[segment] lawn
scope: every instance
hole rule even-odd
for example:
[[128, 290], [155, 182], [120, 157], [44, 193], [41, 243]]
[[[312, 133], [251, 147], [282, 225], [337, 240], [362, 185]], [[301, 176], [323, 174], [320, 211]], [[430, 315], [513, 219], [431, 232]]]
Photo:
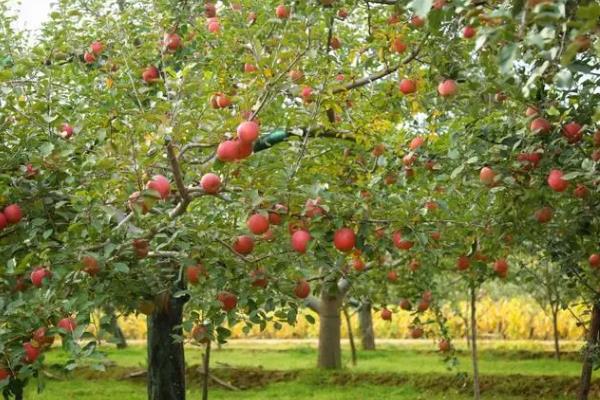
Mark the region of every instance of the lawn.
[[[440, 356], [427, 344], [380, 345], [376, 352], [358, 352], [358, 366], [351, 366], [348, 348], [344, 349], [344, 370], [340, 372], [327, 372], [315, 371], [316, 349], [310, 345], [265, 342], [248, 344], [233, 343], [213, 352], [212, 363], [215, 375], [235, 383], [237, 378], [228, 376], [229, 372], [244, 375], [246, 371], [257, 371], [265, 376], [266, 384], [237, 393], [217, 387], [211, 388], [211, 399], [274, 399], [291, 400], [312, 398], [320, 400], [347, 399], [404, 399], [455, 400], [469, 399], [470, 384], [463, 373], [470, 374], [470, 360], [460, 345], [458, 368], [449, 370]], [[484, 399], [518, 400], [531, 398], [544, 399], [562, 399], [573, 398], [572, 390], [580, 371], [580, 365], [574, 352], [567, 354], [564, 360], [559, 362], [551, 358], [550, 353], [543, 348], [528, 344], [513, 344], [509, 346], [484, 344], [481, 354], [480, 369], [483, 377]], [[97, 399], [126, 400], [146, 399], [143, 379], [119, 379], [127, 372], [142, 371], [145, 365], [145, 348], [134, 345], [122, 351], [107, 347], [102, 349], [116, 366], [105, 374], [83, 375], [77, 371], [65, 381], [46, 379], [47, 389], [40, 394], [30, 392], [28, 398], [53, 400], [64, 399]], [[191, 346], [186, 352], [188, 365], [200, 364], [201, 350]], [[193, 375], [189, 380], [189, 398], [199, 398], [200, 379]], [[59, 361], [65, 357], [58, 348], [47, 356], [49, 364]], [[270, 372], [282, 374], [271, 380]]]

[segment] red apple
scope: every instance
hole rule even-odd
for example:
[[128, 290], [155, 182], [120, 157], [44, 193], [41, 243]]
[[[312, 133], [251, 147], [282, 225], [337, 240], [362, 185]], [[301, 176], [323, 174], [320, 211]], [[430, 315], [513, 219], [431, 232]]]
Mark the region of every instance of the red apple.
[[307, 298], [310, 294], [311, 290], [310, 286], [308, 282], [304, 280], [299, 280], [296, 285], [295, 290], [294, 288], [294, 293], [297, 297], [302, 299]]
[[302, 254], [306, 252], [308, 245], [309, 241], [311, 240], [311, 236], [309, 232], [301, 229], [296, 231], [292, 234], [291, 241], [292, 248], [296, 251]]
[[395, 38], [394, 38], [391, 44], [391, 48], [393, 52], [400, 54], [404, 53], [406, 51], [407, 47], [406, 45], [401, 38], [397, 37]]
[[244, 121], [238, 126], [237, 131], [238, 136], [241, 141], [247, 143], [252, 143], [258, 138], [260, 129], [259, 125], [253, 121]]
[[31, 342], [26, 342], [22, 344], [23, 349], [25, 353], [23, 360], [24, 363], [30, 364], [34, 362], [39, 358], [41, 351], [39, 347], [35, 344]]
[[84, 269], [83, 270], [91, 276], [96, 276], [100, 271], [100, 267], [98, 261], [94, 257], [87, 255], [83, 257], [82, 256], [82, 261], [81, 261], [84, 267]]
[[289, 75], [290, 79], [295, 82], [298, 81], [303, 78], [303, 73], [299, 70], [291, 70], [288, 75]]
[[388, 281], [392, 282], [396, 282], [398, 280], [398, 276], [396, 271], [388, 271], [387, 276]]
[[491, 168], [486, 166], [487, 167], [483, 167], [480, 171], [480, 181], [484, 184], [488, 186], [490, 186], [494, 184], [495, 177], [495, 173], [494, 172]]
[[313, 93], [313, 89], [310, 87], [306, 86], [304, 87], [303, 87], [300, 94], [302, 98], [303, 98], [305, 102], [309, 102], [311, 99]]
[[66, 139], [71, 138], [74, 132], [74, 128], [71, 125], [67, 123], [63, 123], [60, 129], [59, 134], [62, 138]]
[[207, 272], [202, 264], [199, 263], [195, 265], [191, 265], [186, 268], [186, 273], [187, 281], [191, 284], [193, 285], [198, 284], [201, 276], [207, 276]]
[[416, 83], [414, 80], [408, 79], [402, 79], [399, 85], [399, 90], [405, 95], [413, 93], [416, 91]]
[[4, 213], [0, 212], [0, 231], [4, 229], [8, 226], [8, 222]]
[[267, 278], [266, 271], [262, 268], [258, 268], [250, 272], [250, 276], [252, 280], [252, 286], [255, 287], [266, 288], [268, 284], [268, 280]]
[[204, 344], [208, 344], [210, 341], [210, 334], [207, 326], [200, 324], [194, 326], [191, 333], [193, 338], [200, 343]]
[[465, 26], [463, 30], [463, 38], [468, 39], [469, 39], [473, 38], [476, 34], [476, 29], [472, 26]]
[[203, 191], [208, 194], [215, 194], [219, 192], [221, 183], [221, 180], [219, 176], [213, 173], [208, 173], [203, 175], [200, 181], [200, 185]]
[[341, 40], [337, 37], [332, 37], [330, 41], [330, 46], [332, 49], [336, 50], [340, 49], [342, 45]]
[[166, 33], [164, 36], [163, 42], [165, 47], [170, 51], [175, 51], [182, 47], [182, 41], [180, 36], [176, 33]]
[[253, 234], [258, 235], [265, 233], [269, 228], [269, 222], [268, 218], [260, 214], [253, 214], [247, 221], [247, 225], [249, 229]]
[[337, 250], [344, 252], [350, 252], [354, 247], [356, 242], [356, 238], [355, 234], [353, 230], [349, 228], [341, 228], [336, 231], [334, 235], [334, 244]]
[[338, 10], [337, 14], [340, 19], [344, 20], [348, 17], [349, 13], [348, 12], [345, 8], [342, 8]]
[[593, 138], [593, 145], [596, 147], [600, 147], [600, 131], [598, 131], [594, 133]]
[[550, 122], [545, 119], [540, 117], [533, 120], [530, 125], [530, 130], [535, 134], [546, 134], [550, 132], [552, 128]]
[[457, 261], [457, 268], [459, 271], [463, 271], [469, 269], [470, 267], [470, 261], [469, 257], [465, 256], [460, 256]]
[[581, 199], [586, 198], [589, 194], [589, 190], [585, 185], [581, 184], [577, 184], [575, 189], [574, 192], [574, 196]]
[[600, 266], [600, 253], [594, 253], [589, 256], [588, 261], [590, 265], [590, 267], [595, 268], [599, 268]]
[[395, 231], [393, 234], [392, 238], [395, 246], [399, 249], [404, 250], [408, 250], [412, 248], [414, 244], [414, 242], [408, 240], [402, 239], [402, 235], [400, 231]]
[[4, 208], [3, 213], [6, 220], [9, 224], [17, 224], [22, 218], [22, 212], [20, 206], [16, 204], [11, 204]]
[[154, 66], [148, 66], [142, 73], [142, 79], [147, 83], [153, 83], [160, 79], [160, 75], [159, 70]]
[[538, 115], [539, 113], [539, 109], [535, 106], [529, 106], [526, 108], [525, 115], [528, 117], [533, 117]]
[[98, 55], [102, 53], [104, 49], [104, 46], [102, 42], [98, 41], [95, 41], [90, 44], [90, 49], [93, 54]]
[[169, 196], [171, 191], [171, 187], [170, 183], [168, 179], [162, 175], [155, 175], [146, 185], [147, 189], [156, 191], [159, 195], [162, 200], [166, 200]]
[[563, 134], [569, 143], [575, 143], [579, 142], [582, 138], [582, 126], [576, 122], [571, 122], [563, 126]]
[[410, 333], [412, 338], [415, 339], [421, 338], [423, 336], [424, 332], [422, 328], [418, 327], [413, 327], [415, 328], [412, 328]]
[[5, 368], [0, 368], [0, 382], [5, 380], [9, 378], [12, 374], [10, 370]]
[[243, 255], [247, 255], [251, 253], [253, 251], [254, 247], [254, 241], [251, 236], [244, 235], [240, 235], [236, 240], [233, 245], [233, 249], [238, 253]]
[[425, 21], [424, 19], [420, 17], [415, 15], [410, 20], [411, 25], [414, 27], [420, 27], [424, 25]]
[[430, 304], [428, 300], [424, 299], [423, 299], [418, 303], [417, 307], [417, 311], [420, 312], [424, 312], [429, 308]]
[[237, 160], [242, 160], [248, 158], [253, 152], [254, 148], [254, 144], [251, 142], [243, 142], [236, 138], [235, 142], [237, 143], [238, 149]]
[[317, 199], [308, 199], [305, 204], [305, 211], [304, 213], [306, 217], [311, 218], [324, 215], [325, 214], [325, 210], [320, 206], [320, 198], [315, 198]]
[[495, 261], [493, 268], [496, 273], [499, 277], [504, 278], [506, 277], [508, 270], [508, 266], [509, 268], [507, 261], [504, 259], [499, 259]]
[[420, 261], [416, 259], [412, 259], [409, 263], [409, 265], [408, 266], [411, 271], [416, 272], [419, 268], [420, 270], [421, 265]]
[[447, 97], [455, 95], [457, 93], [458, 89], [457, 83], [455, 81], [451, 79], [447, 79], [442, 82], [438, 85], [438, 93], [443, 97]]
[[399, 303], [400, 308], [404, 310], [409, 311], [412, 309], [412, 306], [409, 300], [407, 299], [401, 299], [401, 300]]
[[87, 64], [93, 64], [96, 60], [96, 58], [94, 54], [90, 52], [85, 52], [83, 56], [84, 60]]
[[243, 69], [245, 73], [253, 73], [257, 71], [257, 69], [255, 65], [250, 63], [245, 63]]
[[221, 304], [221, 308], [225, 311], [227, 312], [233, 310], [237, 305], [237, 299], [236, 295], [227, 291], [222, 291], [217, 295], [217, 299]]
[[237, 142], [233, 140], [227, 140], [221, 143], [220, 143], [217, 149], [216, 155], [219, 160], [225, 162], [231, 162], [237, 160], [239, 156], [239, 147]]
[[431, 240], [432, 239], [436, 241], [439, 241], [441, 238], [441, 233], [438, 231], [434, 231], [430, 233]]
[[220, 30], [220, 25], [219, 21], [215, 18], [211, 18], [208, 22], [207, 24], [207, 28], [210, 33], [218, 33]]
[[57, 328], [62, 329], [67, 332], [69, 333], [73, 332], [76, 328], [77, 327], [77, 323], [75, 319], [70, 317], [67, 317], [62, 319], [56, 324]]
[[212, 3], [205, 3], [204, 8], [205, 16], [208, 18], [215, 18], [216, 16], [216, 6]]
[[552, 218], [553, 216], [553, 211], [551, 207], [545, 206], [535, 212], [535, 217], [538, 222], [542, 224], [548, 223]]
[[381, 311], [381, 317], [383, 320], [390, 321], [392, 320], [392, 312], [386, 308], [383, 308]]
[[438, 346], [439, 350], [444, 353], [449, 351], [451, 348], [450, 342], [446, 339], [443, 339], [439, 341]]
[[355, 270], [359, 272], [363, 271], [364, 270], [366, 266], [363, 260], [359, 257], [355, 257], [352, 262], [352, 265]]
[[563, 171], [556, 169], [550, 170], [547, 180], [547, 182], [551, 189], [557, 192], [562, 192], [566, 190], [569, 185], [568, 181], [563, 179]]
[[411, 151], [414, 151], [421, 147], [425, 142], [425, 140], [423, 137], [419, 136], [418, 136], [414, 138], [410, 141], [409, 148]]
[[275, 11], [277, 18], [282, 19], [287, 19], [289, 16], [289, 11], [287, 7], [285, 5], [281, 4], [277, 6]]
[[30, 278], [32, 282], [33, 285], [38, 288], [42, 286], [44, 278], [50, 278], [51, 276], [51, 272], [44, 267], [39, 266], [41, 267], [36, 267], [31, 273]]

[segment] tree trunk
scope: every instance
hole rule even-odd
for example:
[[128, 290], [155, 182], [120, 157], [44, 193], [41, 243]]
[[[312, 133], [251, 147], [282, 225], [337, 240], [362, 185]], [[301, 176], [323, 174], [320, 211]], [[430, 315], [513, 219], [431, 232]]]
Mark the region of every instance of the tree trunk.
[[183, 308], [185, 300], [181, 298], [174, 298], [170, 297], [164, 307], [159, 307], [153, 314], [148, 317], [148, 380], [147, 384], [148, 394], [148, 400], [185, 400], [185, 364], [183, 343], [174, 341], [173, 334], [183, 336], [181, 327]]
[[561, 356], [560, 349], [559, 339], [558, 322], [558, 308], [553, 306], [552, 307], [552, 317], [553, 329], [554, 341], [555, 357], [557, 361], [560, 361]]
[[479, 372], [478, 365], [477, 342], [477, 331], [476, 308], [476, 289], [474, 283], [471, 287], [471, 296], [470, 300], [471, 310], [470, 314], [471, 318], [470, 320], [471, 332], [471, 349], [473, 372], [473, 378], [474, 400], [480, 400], [480, 393]]
[[324, 288], [321, 298], [319, 314], [320, 323], [319, 332], [318, 357], [318, 368], [337, 369], [341, 368], [341, 346], [340, 342], [341, 336], [340, 300], [339, 295], [327, 294]]
[[116, 346], [118, 349], [122, 349], [127, 348], [127, 341], [123, 333], [123, 332], [118, 323], [118, 319], [114, 313], [112, 313], [111, 316], [111, 328], [112, 334], [116, 342]]
[[205, 353], [203, 359], [203, 367], [204, 377], [202, 389], [202, 400], [208, 400], [208, 385], [210, 374], [210, 359], [211, 343], [209, 340], [205, 348]]
[[372, 311], [371, 302], [365, 302], [358, 308], [359, 318], [359, 327], [361, 334], [361, 341], [363, 350], [375, 350], [375, 338], [373, 326]]
[[581, 376], [579, 393], [577, 399], [580, 400], [587, 400], [589, 395], [593, 366], [593, 355], [592, 353], [593, 349], [597, 344], [600, 331], [600, 306], [596, 303], [593, 307], [590, 328], [588, 332], [588, 341], [583, 363]]
[[342, 310], [344, 315], [347, 327], [349, 342], [351, 350], [351, 354], [352, 364], [354, 366], [356, 366], [357, 362], [357, 358], [356, 349], [353, 332], [352, 328], [351, 319], [346, 306], [344, 305]]

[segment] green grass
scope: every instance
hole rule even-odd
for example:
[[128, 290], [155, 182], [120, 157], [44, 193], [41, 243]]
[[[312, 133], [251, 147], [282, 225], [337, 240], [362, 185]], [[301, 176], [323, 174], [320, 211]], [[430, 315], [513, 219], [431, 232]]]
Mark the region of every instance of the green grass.
[[[332, 400], [388, 399], [407, 400], [464, 400], [471, 398], [467, 389], [448, 390], [432, 388], [436, 383], [453, 379], [460, 372], [471, 373], [470, 360], [465, 352], [460, 354], [458, 368], [449, 371], [438, 354], [431, 351], [432, 346], [414, 345], [381, 345], [376, 352], [358, 352], [358, 364], [355, 368], [350, 365], [348, 348], [344, 348], [344, 370], [347, 375], [338, 376], [314, 370], [316, 359], [316, 349], [308, 345], [269, 344], [247, 345], [233, 344], [212, 352], [211, 365], [219, 367], [261, 367], [266, 370], [298, 370], [298, 378], [291, 381], [272, 383], [263, 388], [252, 389], [237, 393], [211, 387], [211, 399], [265, 399], [298, 400], [303, 399]], [[518, 397], [520, 387], [528, 384], [528, 379], [538, 384], [553, 375], [557, 379], [576, 379], [580, 372], [580, 363], [573, 357], [569, 360], [558, 362], [528, 345], [510, 349], [485, 346], [480, 355], [480, 370], [482, 375], [503, 382], [505, 375], [511, 381], [517, 373], [523, 376], [519, 380], [502, 390], [503, 395], [486, 392], [482, 399], [521, 400], [532, 397]], [[87, 381], [77, 377], [67, 381], [48, 380], [46, 390], [40, 394], [34, 394], [32, 387], [27, 398], [40, 400], [87, 399], [135, 400], [147, 398], [143, 382], [117, 379], [109, 374], [104, 378], [100, 376]], [[118, 365], [132, 370], [143, 369], [147, 363], [145, 349], [140, 346], [133, 346], [125, 350], [118, 350], [108, 347], [103, 348], [109, 359]], [[186, 351], [186, 360], [189, 365], [200, 364], [201, 352], [199, 348], [190, 347]], [[378, 376], [391, 373], [410, 377], [407, 382], [397, 383], [387, 381], [379, 384]], [[66, 357], [58, 348], [47, 354], [48, 363], [60, 362]], [[199, 382], [190, 382], [190, 398], [199, 398]], [[558, 397], [555, 393], [546, 397], [541, 395], [537, 399], [566, 399], [570, 397]], [[369, 379], [361, 379], [369, 374]]]

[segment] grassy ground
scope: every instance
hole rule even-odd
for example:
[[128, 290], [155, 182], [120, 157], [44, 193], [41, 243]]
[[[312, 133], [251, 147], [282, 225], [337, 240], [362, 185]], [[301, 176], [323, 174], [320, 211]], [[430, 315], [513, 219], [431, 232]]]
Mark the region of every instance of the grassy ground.
[[[344, 348], [344, 371], [340, 373], [326, 373], [314, 370], [316, 351], [312, 345], [265, 342], [261, 344], [232, 344], [213, 352], [212, 365], [224, 369], [215, 371], [215, 375], [223, 377], [220, 373], [235, 368], [252, 368], [261, 367], [260, 374], [272, 371], [281, 371], [282, 376], [265, 376], [266, 385], [236, 393], [215, 387], [211, 389], [211, 399], [268, 399], [295, 400], [305, 399], [330, 400], [353, 400], [370, 399], [415, 400], [465, 400], [471, 398], [469, 391], [470, 384], [460, 373], [470, 373], [470, 361], [465, 351], [459, 351], [457, 368], [449, 371], [438, 353], [433, 352], [431, 343], [393, 345], [389, 344], [381, 345], [376, 352], [359, 352], [357, 367], [350, 366], [348, 349]], [[483, 345], [480, 367], [484, 386], [484, 399], [514, 400], [535, 399], [571, 399], [580, 369], [577, 353], [571, 352], [560, 362], [553, 360], [546, 347], [529, 344], [488, 344]], [[133, 346], [125, 350], [105, 349], [108, 358], [116, 364], [118, 372], [89, 376], [87, 380], [77, 373], [65, 381], [47, 380], [46, 390], [40, 394], [30, 392], [27, 398], [36, 400], [95, 399], [128, 400], [146, 399], [143, 380], [119, 379], [124, 373], [143, 369], [146, 363], [145, 350], [142, 346]], [[200, 348], [189, 348], [186, 353], [188, 365], [200, 364], [201, 352]], [[191, 399], [198, 399], [200, 382], [198, 376], [191, 376], [189, 383]], [[58, 350], [54, 350], [46, 357], [49, 363], [57, 362], [66, 357]], [[255, 379], [253, 374], [247, 379]]]

